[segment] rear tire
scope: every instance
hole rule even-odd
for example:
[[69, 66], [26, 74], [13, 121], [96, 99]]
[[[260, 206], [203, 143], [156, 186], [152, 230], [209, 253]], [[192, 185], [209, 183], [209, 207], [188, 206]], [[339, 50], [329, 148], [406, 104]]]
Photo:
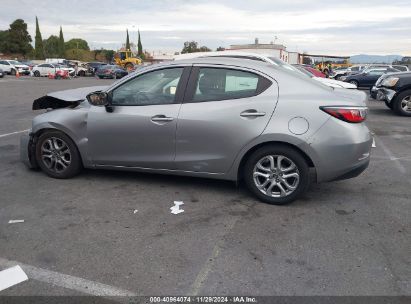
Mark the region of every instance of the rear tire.
[[70, 178], [78, 174], [82, 168], [82, 161], [78, 149], [72, 140], [65, 134], [59, 131], [47, 131], [40, 136], [36, 145], [36, 160], [43, 172], [45, 172], [48, 176], [59, 179], [65, 179]]
[[39, 71], [36, 71], [32, 74], [36, 77], [40, 77], [41, 76]]
[[11, 69], [10, 74], [11, 75], [15, 76], [16, 74], [16, 70], [15, 69]]
[[349, 83], [357, 86], [358, 88], [359, 86], [359, 82], [355, 80], [350, 80]]
[[244, 169], [244, 176], [245, 182], [248, 188], [257, 198], [266, 203], [277, 205], [282, 205], [290, 203], [302, 196], [308, 188], [310, 182], [309, 169], [307, 162], [299, 152], [287, 146], [281, 145], [269, 145], [261, 148], [252, 153], [246, 162]]
[[83, 77], [85, 76], [85, 71], [79, 71], [78, 76]]
[[399, 94], [391, 103], [392, 103], [394, 112], [399, 115], [411, 117], [411, 90], [407, 90]]

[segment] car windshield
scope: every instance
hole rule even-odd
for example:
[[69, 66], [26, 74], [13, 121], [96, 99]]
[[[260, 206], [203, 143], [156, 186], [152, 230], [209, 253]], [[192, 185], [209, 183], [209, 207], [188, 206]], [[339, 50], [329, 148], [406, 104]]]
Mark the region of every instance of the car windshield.
[[10, 60], [9, 63], [15, 65], [22, 64], [19, 62], [14, 60]]

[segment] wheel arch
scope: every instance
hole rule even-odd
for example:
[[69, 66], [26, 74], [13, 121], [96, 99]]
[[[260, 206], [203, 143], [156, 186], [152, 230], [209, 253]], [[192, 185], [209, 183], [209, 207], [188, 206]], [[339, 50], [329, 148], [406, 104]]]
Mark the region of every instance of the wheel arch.
[[[80, 149], [78, 142], [67, 132], [63, 130], [50, 125], [49, 126], [45, 126], [36, 130], [36, 131], [31, 133], [31, 139], [30, 141], [31, 145], [29, 148], [30, 157], [35, 160], [37, 158], [32, 154], [36, 152], [36, 147], [39, 137], [43, 134], [47, 132], [59, 132], [71, 139], [78, 151], [80, 156], [80, 160], [83, 167], [85, 163], [84, 160], [86, 159], [84, 154], [83, 153], [82, 149]], [[38, 166], [37, 162], [36, 165]]]
[[265, 141], [257, 144], [248, 149], [241, 158], [237, 170], [237, 181], [240, 181], [243, 177], [245, 165], [249, 157], [257, 150], [263, 147], [272, 145], [281, 146], [285, 146], [291, 148], [301, 154], [306, 161], [309, 167], [310, 168], [314, 168], [315, 170], [315, 165], [311, 157], [304, 151], [301, 148], [294, 144], [285, 141], [271, 140], [269, 141]]

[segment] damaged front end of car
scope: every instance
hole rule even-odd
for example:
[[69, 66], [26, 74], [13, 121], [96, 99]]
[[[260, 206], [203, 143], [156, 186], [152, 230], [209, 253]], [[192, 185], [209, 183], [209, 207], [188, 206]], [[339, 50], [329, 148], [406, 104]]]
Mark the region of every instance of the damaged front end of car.
[[[26, 166], [32, 169], [38, 168], [38, 164], [36, 158], [36, 147], [38, 138], [44, 131], [56, 129], [67, 134], [69, 136], [75, 134], [69, 130], [83, 125], [87, 116], [87, 111], [80, 110], [88, 105], [80, 106], [81, 103], [86, 100], [86, 96], [93, 92], [103, 92], [107, 87], [105, 86], [96, 86], [92, 87], [81, 88], [50, 93], [33, 101], [32, 110], [46, 110], [46, 112], [36, 116], [33, 120], [32, 127], [28, 132], [23, 134], [20, 139], [20, 159]], [[67, 113], [65, 109], [69, 110]]]

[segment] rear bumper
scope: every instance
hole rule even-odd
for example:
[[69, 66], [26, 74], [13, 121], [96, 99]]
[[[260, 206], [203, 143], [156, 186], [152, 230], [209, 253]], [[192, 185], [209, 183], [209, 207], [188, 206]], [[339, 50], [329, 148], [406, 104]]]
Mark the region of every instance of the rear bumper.
[[334, 181], [341, 180], [350, 179], [358, 176], [368, 168], [370, 162], [370, 158], [368, 157], [365, 161], [358, 164], [357, 164], [351, 168], [346, 172], [336, 177], [332, 180], [330, 181]]
[[316, 168], [317, 178], [317, 182], [326, 182], [356, 177], [368, 167], [370, 160], [371, 148], [373, 140], [370, 132], [365, 124], [352, 124], [341, 121], [335, 118], [331, 118], [310, 140], [310, 145], [315, 154], [315, 160], [313, 159]]

